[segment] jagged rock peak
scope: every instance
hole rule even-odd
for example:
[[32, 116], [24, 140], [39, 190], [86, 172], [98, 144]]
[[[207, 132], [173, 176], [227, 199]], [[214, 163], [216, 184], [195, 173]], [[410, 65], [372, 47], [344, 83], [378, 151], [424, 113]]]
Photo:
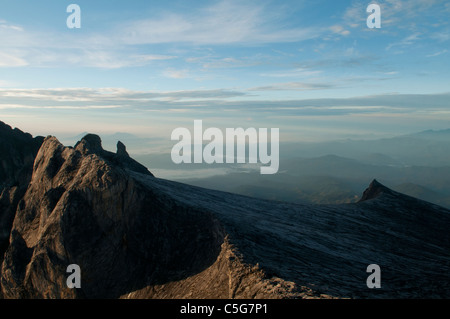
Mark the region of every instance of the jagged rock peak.
[[125, 169], [128, 169], [136, 172], [153, 176], [152, 172], [149, 172], [147, 168], [136, 161], [130, 157], [126, 150], [126, 147], [120, 140], [117, 144], [117, 152], [115, 153], [107, 151], [103, 149], [102, 144], [101, 138], [97, 135], [93, 134], [88, 134], [75, 144], [75, 150], [79, 151], [83, 155], [87, 155], [94, 154], [100, 157], [105, 160], [110, 164], [117, 165]]
[[120, 156], [124, 156], [129, 157], [129, 155], [126, 150], [126, 146], [120, 141], [118, 141], [117, 146], [117, 155]]
[[393, 192], [392, 190], [380, 183], [375, 179], [370, 183], [370, 184], [368, 188], [363, 192], [363, 196], [361, 197], [360, 202], [372, 199], [379, 197], [382, 193], [388, 194], [392, 194]]
[[104, 152], [101, 139], [98, 135], [92, 134], [88, 134], [82, 138], [75, 146], [75, 150], [76, 149], [84, 154], [95, 154], [100, 155]]

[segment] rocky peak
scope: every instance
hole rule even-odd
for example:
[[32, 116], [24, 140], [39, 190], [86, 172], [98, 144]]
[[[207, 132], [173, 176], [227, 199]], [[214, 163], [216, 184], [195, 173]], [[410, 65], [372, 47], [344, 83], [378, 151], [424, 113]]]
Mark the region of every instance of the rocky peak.
[[394, 192], [392, 190], [380, 183], [375, 179], [370, 183], [370, 184], [368, 188], [364, 191], [360, 201], [361, 202], [377, 198], [378, 197], [382, 194], [393, 194]]
[[117, 155], [120, 156], [129, 157], [129, 155], [126, 150], [126, 146], [120, 141], [118, 141], [117, 146]]
[[92, 134], [88, 134], [82, 138], [75, 146], [75, 149], [86, 155], [89, 154], [95, 154], [100, 155], [104, 152], [101, 139], [98, 135]]
[[130, 157], [126, 150], [126, 146], [122, 142], [118, 141], [117, 146], [117, 152], [115, 153], [107, 151], [103, 149], [102, 144], [101, 138], [97, 135], [93, 134], [86, 134], [75, 146], [75, 150], [79, 151], [83, 155], [87, 155], [94, 154], [100, 157], [104, 160], [111, 164], [117, 165], [123, 168], [140, 173], [153, 176], [152, 172], [149, 172], [147, 168], [136, 161]]
[[44, 139], [43, 137], [37, 137], [33, 138], [29, 133], [25, 133], [16, 128], [13, 129], [8, 125], [0, 121], [0, 188], [18, 184], [26, 184], [31, 177], [31, 171], [34, 159]]

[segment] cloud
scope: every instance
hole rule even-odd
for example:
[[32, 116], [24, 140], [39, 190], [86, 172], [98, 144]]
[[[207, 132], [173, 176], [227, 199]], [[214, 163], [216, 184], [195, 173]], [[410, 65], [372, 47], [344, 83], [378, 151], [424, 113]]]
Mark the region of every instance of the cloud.
[[440, 42], [445, 42], [450, 40], [450, 29], [447, 28], [447, 29], [442, 30], [438, 32], [435, 32], [431, 33], [430, 38], [434, 39]]
[[143, 61], [151, 61], [164, 60], [168, 60], [177, 58], [176, 56], [164, 55], [139, 55], [135, 57]]
[[420, 40], [420, 33], [414, 33], [404, 38], [398, 42], [393, 43], [389, 44], [386, 48], [386, 50], [390, 50], [392, 48], [397, 46], [404, 47], [409, 46]]
[[212, 90], [191, 90], [166, 92], [138, 91], [121, 88], [55, 88], [53, 89], [0, 89], [0, 105], [3, 109], [13, 105], [16, 107], [21, 104], [23, 108], [67, 108], [121, 108], [138, 109], [155, 107], [158, 109], [173, 105], [191, 102], [194, 104], [200, 101], [221, 100], [232, 98], [246, 96], [245, 92], [218, 89]]
[[[73, 32], [69, 33], [57, 30], [53, 31], [27, 28], [23, 26], [11, 24], [0, 20], [0, 52], [7, 52], [8, 60], [4, 56], [2, 66], [7, 63], [14, 66], [63, 67], [71, 66], [113, 69], [146, 65], [157, 62], [163, 69], [167, 68], [166, 61], [177, 58], [162, 48], [152, 54], [143, 54], [142, 45], [167, 44], [175, 44], [180, 46], [249, 45], [272, 43], [297, 42], [318, 37], [322, 31], [311, 26], [293, 27], [287, 26], [284, 17], [285, 13], [275, 12], [259, 2], [220, 1], [201, 7], [193, 6], [192, 10], [181, 12], [159, 11], [149, 18], [138, 20], [120, 20], [111, 28], [100, 31], [91, 31], [87, 29], [82, 32]], [[247, 66], [251, 61], [239, 60], [232, 57], [226, 57], [208, 61], [203, 64], [204, 69]], [[177, 78], [187, 77], [185, 72], [167, 70], [166, 76]], [[17, 58], [12, 60], [11, 55]]]
[[330, 27], [330, 30], [334, 33], [339, 35], [348, 36], [350, 33], [350, 31], [346, 30], [343, 26], [339, 25], [334, 25]]
[[210, 58], [202, 63], [202, 68], [206, 69], [233, 68], [246, 67], [258, 65], [262, 63], [263, 62], [258, 61], [258, 59], [251, 58], [239, 59], [231, 57], [226, 57], [224, 58]]
[[279, 72], [267, 73], [262, 73], [261, 76], [268, 77], [282, 78], [283, 77], [297, 77], [295, 78], [302, 77], [307, 77], [316, 76], [322, 73], [324, 71], [318, 70], [313, 70], [306, 68], [296, 68], [293, 70], [288, 70]]
[[264, 8], [261, 4], [245, 4], [235, 1], [222, 1], [208, 7], [187, 13], [166, 13], [154, 18], [130, 22], [124, 26], [120, 36], [123, 43], [135, 45], [140, 44], [185, 43], [207, 45], [276, 43], [285, 42], [298, 42], [319, 36], [321, 31], [316, 28], [309, 27], [297, 28], [280, 27], [280, 18]]
[[196, 114], [207, 117], [214, 117], [236, 114], [258, 118], [270, 116], [324, 116], [328, 115], [343, 116], [347, 114], [373, 114], [377, 113], [390, 114], [427, 114], [442, 121], [448, 113], [450, 97], [450, 93], [432, 94], [385, 94], [347, 98], [327, 98], [280, 100], [257, 99], [248, 92], [271, 90], [293, 90], [300, 91], [333, 88], [329, 84], [323, 83], [310, 84], [295, 82], [276, 84], [271, 86], [251, 88], [244, 91], [222, 90], [195, 90], [160, 92], [146, 91], [137, 91], [120, 88], [102, 88], [98, 89], [84, 88], [26, 89], [0, 89], [0, 109], [27, 109], [47, 111], [53, 109], [62, 111], [79, 110], [84, 112], [110, 110], [108, 116], [125, 112], [140, 116], [148, 113], [155, 114], [178, 113], [192, 116]]
[[41, 106], [32, 105], [16, 104], [1, 104], [0, 102], [0, 109], [29, 109], [52, 110], [50, 109], [59, 110], [78, 110], [82, 109], [89, 110], [97, 110], [114, 109], [119, 108], [122, 106], [116, 105], [95, 105], [75, 106], [63, 105]]
[[28, 62], [24, 59], [21, 57], [14, 54], [12, 54], [4, 52], [0, 52], [0, 67], [18, 67], [27, 66]]
[[10, 24], [5, 20], [0, 20], [0, 30], [11, 31], [24, 31], [24, 29], [20, 26]]
[[446, 53], [449, 51], [446, 49], [443, 50], [432, 54], [426, 55], [426, 57], [435, 57]]
[[[357, 26], [366, 31], [367, 3], [354, 1], [339, 18], [322, 27], [307, 25], [294, 24], [285, 5], [276, 4], [278, 10], [273, 10], [273, 3], [257, 1], [244, 2], [232, 1], [204, 2], [203, 7], [193, 6], [191, 10], [179, 11], [163, 11], [159, 9], [145, 19], [124, 21], [120, 20], [111, 28], [100, 31], [84, 29], [82, 33], [32, 29], [3, 20], [0, 21], [0, 51], [7, 55], [0, 64], [3, 68], [7, 63], [12, 66], [65, 67], [69, 66], [113, 69], [154, 64], [166, 71], [164, 75], [174, 78], [184, 78], [188, 76], [179, 66], [176, 70], [168, 70], [168, 61], [178, 57], [169, 53], [166, 46], [156, 46], [160, 51], [144, 54], [141, 45], [176, 44], [177, 48], [225, 46], [251, 46], [267, 44], [298, 42], [313, 39], [338, 38], [342, 36], [355, 35]], [[407, 46], [429, 38], [441, 41], [448, 41], [450, 32], [446, 31], [438, 32], [436, 28], [430, 32], [418, 29], [416, 20], [424, 13], [428, 18], [436, 15], [436, 19], [420, 19], [420, 25], [425, 27], [432, 22], [441, 24], [448, 23], [448, 6], [445, 1], [403, 0], [385, 0], [379, 1], [382, 8], [383, 32], [395, 33], [400, 28], [407, 29], [418, 38], [401, 39], [388, 45], [387, 49], [397, 46]], [[228, 55], [224, 57], [211, 57], [202, 64], [203, 69], [232, 68], [251, 66], [263, 62]], [[395, 24], [396, 28], [388, 28]], [[190, 63], [194, 60], [184, 60]]]
[[185, 69], [181, 69], [179, 70], [171, 68], [168, 68], [170, 69], [166, 69], [163, 73], [163, 76], [174, 79], [182, 79], [190, 77], [189, 75], [189, 71]]
[[266, 86], [262, 86], [258, 87], [250, 88], [249, 91], [301, 91], [316, 90], [320, 90], [334, 88], [334, 85], [326, 83], [313, 83], [293, 82], [289, 82], [287, 83], [279, 83]]
[[[307, 60], [298, 64], [301, 69], [310, 69], [314, 70], [317, 68], [321, 69], [326, 68], [343, 68], [347, 69], [352, 68], [358, 68], [362, 66], [368, 66], [376, 64], [380, 59], [380, 57], [372, 54], [361, 54], [356, 52], [350, 49], [342, 51], [340, 50], [330, 51], [322, 55], [321, 54], [321, 58], [313, 60]], [[376, 66], [379, 68], [379, 65]]]

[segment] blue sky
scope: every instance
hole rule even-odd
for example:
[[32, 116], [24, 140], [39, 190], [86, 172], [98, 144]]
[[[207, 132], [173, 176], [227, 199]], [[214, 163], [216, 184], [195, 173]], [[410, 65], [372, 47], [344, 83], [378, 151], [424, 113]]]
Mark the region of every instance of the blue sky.
[[[429, 129], [449, 129], [450, 117], [450, 2], [434, 0], [336, 1], [144, 1], [32, 1], [0, 1], [0, 120], [35, 134], [74, 135], [87, 131], [99, 133], [127, 132], [143, 136], [166, 138], [170, 144], [170, 132], [177, 127], [192, 127], [194, 119], [202, 119], [205, 127], [278, 127], [283, 140], [317, 140], [352, 137], [383, 136], [408, 133]], [[381, 6], [381, 29], [368, 29], [366, 8], [372, 2]], [[81, 29], [68, 29], [66, 7], [73, 2], [81, 7]]]

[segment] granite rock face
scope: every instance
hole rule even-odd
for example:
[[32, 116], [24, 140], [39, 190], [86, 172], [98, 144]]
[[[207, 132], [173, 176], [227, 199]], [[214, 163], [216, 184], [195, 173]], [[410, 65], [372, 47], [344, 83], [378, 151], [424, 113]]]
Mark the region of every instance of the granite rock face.
[[19, 200], [23, 197], [31, 177], [34, 159], [43, 141], [44, 137], [39, 137], [33, 138], [30, 134], [22, 132], [18, 128], [13, 129], [8, 125], [0, 121], [0, 263], [2, 262], [5, 251], [8, 245], [12, 224]]
[[[362, 202], [345, 205], [304, 205], [262, 200], [200, 188], [156, 178], [146, 168], [130, 158], [124, 145], [119, 142], [115, 153], [104, 151], [99, 136], [89, 134], [73, 147], [64, 147], [55, 137], [46, 137], [34, 158], [30, 180], [23, 180], [25, 192], [16, 198], [17, 203], [9, 229], [8, 242], [1, 268], [1, 290], [4, 298], [333, 298], [450, 298], [450, 271], [450, 210], [397, 193], [375, 181], [365, 191]], [[381, 289], [370, 289], [366, 286], [367, 266], [375, 263], [381, 267]], [[70, 264], [77, 264], [81, 270], [81, 288], [68, 288], [66, 281], [69, 275], [66, 271]]]
[[[254, 277], [254, 281], [262, 281], [261, 271], [251, 269], [239, 263], [237, 257], [227, 257], [234, 254], [225, 241], [225, 233], [219, 222], [207, 211], [186, 205], [181, 205], [169, 197], [149, 188], [129, 174], [134, 173], [143, 177], [154, 178], [152, 174], [145, 170], [122, 152], [117, 155], [104, 151], [98, 136], [88, 135], [73, 148], [64, 147], [54, 136], [46, 138], [34, 162], [33, 175], [27, 191], [18, 206], [11, 233], [10, 243], [3, 262], [1, 283], [5, 298], [108, 298], [129, 297], [136, 291], [135, 297], [159, 297], [166, 296], [181, 297], [195, 292], [184, 284], [173, 289], [157, 292], [160, 286], [170, 282], [181, 282], [200, 273], [214, 263], [221, 256], [217, 265], [227, 278], [220, 283], [228, 285], [229, 272], [241, 273], [242, 277]], [[83, 289], [69, 289], [66, 284], [66, 267], [71, 264], [78, 264], [82, 270]], [[271, 293], [264, 290], [276, 289], [268, 282], [250, 290], [252, 294], [271, 297]], [[218, 291], [215, 297], [250, 296], [248, 291], [240, 293]], [[205, 278], [197, 276], [194, 280], [200, 280], [205, 286]], [[212, 290], [206, 290], [204, 296], [211, 296]], [[203, 291], [197, 287], [197, 293]]]

